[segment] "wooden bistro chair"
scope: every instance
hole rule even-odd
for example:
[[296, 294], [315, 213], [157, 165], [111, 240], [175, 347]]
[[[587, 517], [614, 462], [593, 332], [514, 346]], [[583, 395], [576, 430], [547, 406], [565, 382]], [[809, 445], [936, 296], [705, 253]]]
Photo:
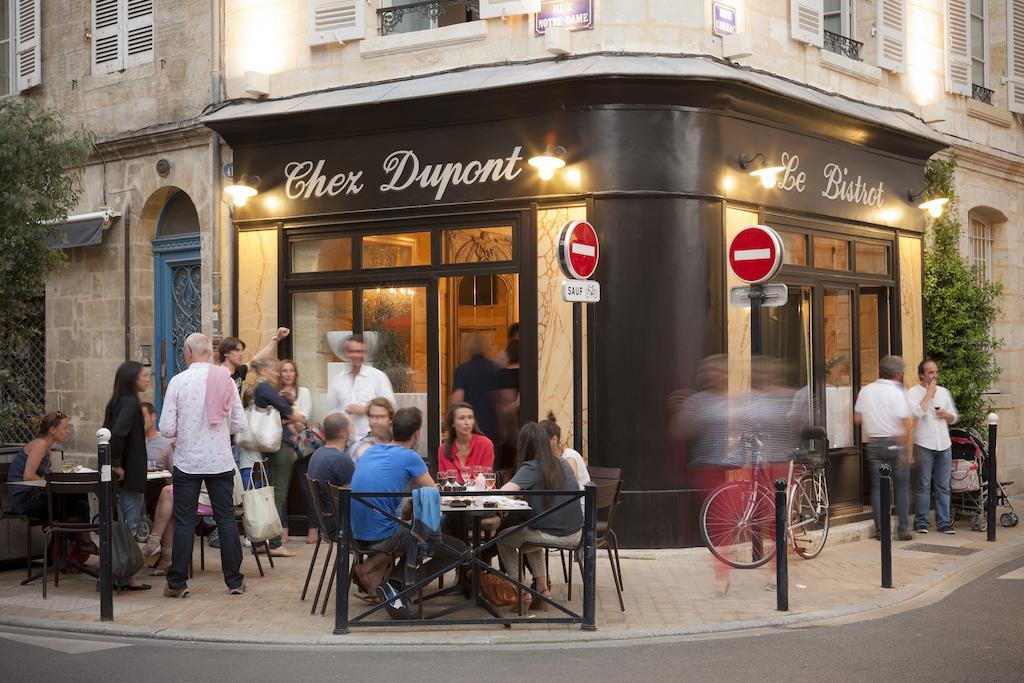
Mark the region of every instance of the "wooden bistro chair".
[[43, 559], [42, 590], [43, 598], [47, 598], [49, 547], [54, 538], [58, 541], [56, 545], [58, 549], [56, 559], [57, 566], [54, 572], [54, 587], [59, 587], [59, 574], [66, 552], [64, 547], [67, 534], [86, 534], [99, 531], [99, 521], [71, 522], [56, 518], [55, 511], [55, 496], [60, 495], [97, 493], [100, 482], [100, 472], [68, 473], [47, 471], [45, 476], [48, 517], [47, 523], [42, 528], [45, 537]]
[[[618, 550], [617, 541], [612, 526], [623, 482], [619, 480], [613, 483], [597, 484], [595, 512], [597, 517], [595, 546], [597, 550], [606, 548], [621, 611], [625, 611], [622, 593], [624, 589], [622, 580], [621, 569], [618, 563]], [[567, 583], [568, 587], [567, 600], [572, 601], [573, 560], [568, 565]], [[570, 553], [575, 556], [576, 563], [580, 564], [582, 572], [583, 539], [579, 545], [570, 549]], [[568, 549], [558, 545], [547, 546], [537, 543], [524, 543], [521, 549], [527, 549], [533, 547], [563, 550]], [[520, 555], [519, 580], [522, 581], [524, 569], [524, 559], [522, 551]]]
[[[9, 520], [14, 524], [20, 524], [24, 526], [25, 544], [25, 554], [27, 574], [26, 582], [33, 580], [32, 569], [32, 529], [36, 527], [41, 527], [46, 524], [46, 520], [18, 514], [4, 504], [0, 506], [0, 521], [5, 520]], [[6, 482], [0, 482], [1, 485], [6, 487]]]
[[591, 466], [588, 463], [588, 471], [592, 481], [599, 485], [602, 484], [613, 483], [621, 479], [621, 468], [613, 467]]

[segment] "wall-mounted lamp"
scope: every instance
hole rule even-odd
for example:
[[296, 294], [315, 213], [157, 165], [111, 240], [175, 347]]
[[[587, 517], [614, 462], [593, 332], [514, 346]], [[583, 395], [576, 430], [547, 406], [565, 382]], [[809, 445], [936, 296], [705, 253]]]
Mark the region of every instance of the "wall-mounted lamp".
[[256, 188], [259, 184], [260, 180], [258, 176], [243, 176], [237, 183], [233, 183], [224, 187], [224, 191], [231, 199], [233, 204], [237, 207], [245, 206], [247, 200], [257, 194]]
[[566, 151], [564, 147], [549, 144], [543, 154], [532, 157], [528, 160], [529, 164], [537, 169], [541, 179], [546, 180], [552, 179], [555, 171], [567, 165], [563, 157]]
[[[784, 171], [786, 167], [775, 165], [770, 165], [765, 155], [759, 152], [752, 157], [742, 154], [739, 158], [739, 164], [742, 169], [749, 171], [750, 175], [758, 178], [764, 188], [769, 189], [776, 186], [778, 174]], [[759, 159], [761, 163], [751, 170], [750, 170], [758, 161]]]
[[[917, 207], [928, 212], [931, 217], [938, 218], [942, 215], [945, 206], [950, 200], [946, 197], [937, 196], [939, 197], [929, 197]], [[908, 197], [909, 201], [914, 202], [926, 195], [926, 191], [922, 189], [918, 191], [908, 191]]]

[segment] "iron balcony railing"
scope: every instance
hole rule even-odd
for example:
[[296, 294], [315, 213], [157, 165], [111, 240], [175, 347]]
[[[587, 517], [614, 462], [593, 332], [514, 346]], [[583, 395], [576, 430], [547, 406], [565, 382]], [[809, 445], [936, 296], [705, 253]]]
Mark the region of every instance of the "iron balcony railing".
[[860, 55], [863, 43], [837, 33], [826, 30], [824, 32], [824, 48], [832, 53], [843, 55], [855, 61], [861, 61]]
[[406, 15], [419, 14], [428, 20], [428, 28], [433, 26], [437, 20], [451, 8], [457, 6], [462, 6], [465, 10], [465, 22], [479, 19], [479, 0], [427, 0], [424, 1], [378, 8], [377, 12], [380, 24], [379, 31], [382, 36], [394, 33]]
[[992, 106], [992, 97], [995, 91], [976, 84], [972, 84], [972, 98]]

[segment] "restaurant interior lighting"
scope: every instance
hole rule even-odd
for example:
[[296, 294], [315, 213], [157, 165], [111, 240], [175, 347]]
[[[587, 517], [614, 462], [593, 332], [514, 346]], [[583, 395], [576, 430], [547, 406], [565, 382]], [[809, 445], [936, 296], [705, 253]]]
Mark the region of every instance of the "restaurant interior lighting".
[[257, 191], [256, 187], [259, 183], [259, 176], [253, 176], [249, 177], [243, 176], [238, 182], [225, 186], [224, 191], [231, 199], [233, 204], [237, 207], [242, 207], [247, 203], [248, 199], [256, 195]]
[[758, 178], [764, 188], [770, 189], [776, 186], [778, 174], [785, 170], [785, 167], [778, 165], [771, 165], [764, 154], [760, 152], [751, 157], [744, 154], [739, 157], [739, 164], [741, 168], [748, 171], [750, 175]]
[[[930, 196], [926, 196], [924, 201], [918, 205], [918, 208], [927, 211], [931, 217], [938, 218], [942, 215], [945, 205], [949, 202], [949, 198], [940, 196], [934, 197]], [[908, 198], [912, 203], [925, 196], [925, 190], [914, 191], [912, 190], [908, 192]]]
[[542, 180], [549, 180], [553, 178], [555, 171], [565, 166], [566, 163], [564, 159], [565, 151], [564, 147], [548, 144], [543, 154], [532, 157], [528, 160], [529, 164], [537, 169], [539, 175]]

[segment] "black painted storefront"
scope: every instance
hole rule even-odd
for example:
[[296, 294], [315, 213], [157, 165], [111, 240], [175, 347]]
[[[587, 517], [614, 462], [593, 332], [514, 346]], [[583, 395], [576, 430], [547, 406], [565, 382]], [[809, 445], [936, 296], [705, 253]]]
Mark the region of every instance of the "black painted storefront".
[[[675, 458], [668, 438], [666, 396], [684, 386], [691, 386], [700, 359], [725, 350], [727, 310], [723, 226], [727, 204], [812, 221], [819, 218], [837, 224], [918, 233], [925, 227], [921, 213], [907, 198], [907, 190], [921, 188], [924, 161], [941, 147], [934, 139], [884, 126], [738, 82], [634, 77], [583, 78], [364, 106], [218, 120], [209, 124], [233, 147], [235, 176], [260, 176], [260, 197], [277, 197], [279, 209], [269, 212], [256, 200], [234, 213], [238, 228], [275, 225], [285, 232], [292, 225], [348, 225], [367, 221], [454, 218], [520, 212], [524, 248], [519, 257], [524, 326], [536, 313], [536, 243], [536, 211], [548, 207], [582, 202], [602, 241], [602, 258], [595, 277], [602, 285], [602, 301], [590, 310], [586, 335], [589, 357], [589, 457], [592, 464], [623, 467], [625, 496], [617, 524], [622, 544], [637, 547], [673, 547], [699, 543], [696, 526], [699, 495], [688, 487], [685, 466]], [[796, 157], [789, 189], [765, 189], [738, 167], [738, 157], [760, 152], [773, 160]], [[543, 183], [525, 161], [552, 141], [566, 148], [569, 167], [579, 171], [579, 186], [567, 172]], [[395, 152], [411, 164], [410, 150], [421, 165], [436, 164], [438, 182], [425, 188], [394, 177], [398, 162], [385, 166]], [[538, 406], [536, 381], [523, 380], [522, 418], [532, 419], [547, 406]], [[828, 198], [828, 164], [844, 172], [849, 200]], [[306, 195], [304, 161], [315, 169], [323, 159], [323, 196]], [[468, 183], [443, 185], [447, 163], [473, 163]], [[536, 342], [524, 329], [524, 353], [536, 352]], [[536, 360], [524, 363], [524, 373], [536, 372]]]

